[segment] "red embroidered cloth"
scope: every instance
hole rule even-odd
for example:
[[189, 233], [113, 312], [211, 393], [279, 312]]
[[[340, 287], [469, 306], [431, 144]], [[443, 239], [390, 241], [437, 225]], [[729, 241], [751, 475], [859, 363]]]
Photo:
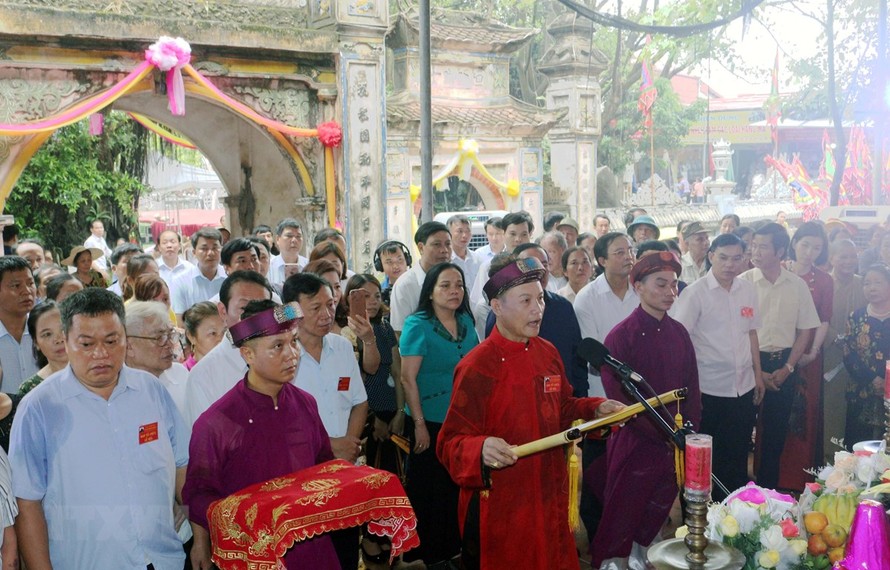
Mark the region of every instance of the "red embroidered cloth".
[[368, 524], [368, 531], [376, 535], [388, 537], [392, 543], [391, 560], [400, 554], [418, 546], [420, 542], [416, 530], [417, 521], [412, 507], [398, 478], [394, 474], [364, 466], [355, 466], [343, 460], [333, 460], [249, 487], [211, 504], [207, 512], [213, 549], [212, 560], [222, 570], [246, 569], [255, 570], [271, 570], [284, 568], [281, 558], [294, 543], [331, 531]]

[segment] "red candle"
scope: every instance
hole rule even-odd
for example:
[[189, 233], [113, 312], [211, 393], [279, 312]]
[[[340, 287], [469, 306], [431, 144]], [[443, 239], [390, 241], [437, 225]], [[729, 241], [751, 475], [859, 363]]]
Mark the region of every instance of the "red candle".
[[691, 434], [686, 436], [685, 443], [685, 488], [691, 491], [704, 492], [710, 492], [711, 488], [712, 456], [712, 436], [704, 434]]
[[890, 399], [890, 360], [887, 360], [885, 366], [885, 374], [884, 395], [885, 399]]

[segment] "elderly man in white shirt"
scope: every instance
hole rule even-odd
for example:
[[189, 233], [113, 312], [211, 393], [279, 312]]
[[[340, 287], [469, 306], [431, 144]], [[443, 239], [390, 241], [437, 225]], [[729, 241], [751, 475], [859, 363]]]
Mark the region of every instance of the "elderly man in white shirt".
[[687, 249], [681, 258], [682, 272], [679, 279], [689, 286], [707, 273], [706, 260], [710, 243], [708, 232], [701, 222], [693, 221], [684, 226], [681, 233]]
[[451, 261], [457, 265], [463, 270], [465, 283], [468, 287], [475, 281], [479, 267], [481, 263], [468, 248], [468, 246], [472, 238], [471, 224], [469, 220], [465, 215], [457, 214], [450, 217], [447, 221], [447, 225], [451, 234], [452, 242], [451, 240], [452, 252]]
[[399, 337], [406, 318], [417, 310], [421, 288], [427, 272], [435, 265], [451, 261], [451, 235], [446, 225], [439, 222], [431, 221], [423, 224], [419, 227], [414, 237], [416, 245], [420, 254], [420, 259], [411, 269], [399, 278], [393, 287], [391, 295], [390, 316], [390, 323]]
[[700, 431], [714, 437], [713, 471], [729, 490], [744, 486], [748, 480], [747, 471], [751, 437], [756, 415], [756, 408], [762, 400], [765, 388], [761, 376], [759, 345], [757, 331], [762, 322], [756, 288], [752, 283], [737, 277], [746, 266], [745, 243], [732, 233], [715, 237], [708, 254], [712, 269], [702, 278], [685, 288], [675, 304], [673, 317], [684, 325], [689, 333], [695, 349], [702, 395], [702, 415]]
[[[186, 388], [186, 403], [187, 411], [185, 417], [189, 425], [193, 425], [200, 415], [244, 377], [247, 367], [238, 348], [233, 345], [228, 334], [220, 343], [196, 363], [190, 372]], [[220, 316], [228, 328], [241, 320], [241, 313], [250, 300], [263, 300], [272, 298], [272, 289], [264, 277], [258, 273], [251, 271], [235, 271], [225, 279], [220, 290], [220, 300], [217, 304]]]

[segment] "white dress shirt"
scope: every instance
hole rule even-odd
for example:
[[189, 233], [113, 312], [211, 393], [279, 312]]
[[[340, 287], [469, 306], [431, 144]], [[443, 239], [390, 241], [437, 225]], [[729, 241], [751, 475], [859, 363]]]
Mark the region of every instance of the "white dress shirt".
[[[188, 418], [186, 400], [186, 387], [189, 374], [189, 371], [182, 363], [174, 362], [171, 367], [164, 371], [158, 378], [161, 383], [167, 390], [170, 394], [176, 406], [183, 418]], [[188, 426], [190, 431], [191, 425], [189, 422]]]
[[390, 323], [395, 331], [401, 332], [405, 321], [410, 314], [414, 313], [417, 309], [421, 290], [426, 274], [419, 261], [398, 279], [392, 289], [390, 308]]
[[91, 234], [84, 242], [84, 247], [100, 249], [103, 253], [102, 257], [94, 260], [102, 269], [106, 269], [109, 267], [110, 257], [112, 252], [103, 237], [98, 237]]
[[[367, 395], [355, 355], [353, 345], [346, 339], [336, 334], [330, 333], [323, 338], [321, 361], [317, 362], [304, 348], [302, 354], [295, 382], [296, 386], [306, 391], [316, 399], [320, 416], [329, 437], [334, 438], [346, 436], [351, 411], [353, 407], [367, 401]], [[403, 276], [396, 283], [402, 282]]]
[[464, 279], [465, 285], [468, 291], [475, 282], [481, 262], [475, 257], [472, 251], [467, 250], [466, 258], [460, 258], [453, 250], [452, 253], [451, 262], [459, 266], [462, 270], [464, 274]]
[[20, 342], [16, 341], [14, 337], [9, 333], [4, 324], [0, 320], [0, 368], [2, 368], [2, 384], [0, 384], [0, 391], [7, 393], [17, 393], [22, 382], [35, 374], [39, 369], [34, 358], [32, 347], [32, 339], [28, 332], [27, 327], [24, 327]]
[[[284, 284], [285, 279], [284, 275], [285, 263], [281, 255], [276, 255], [271, 258], [269, 266], [268, 280], [274, 287], [279, 287]], [[309, 259], [299, 254], [297, 263], [300, 267], [300, 272], [309, 263]]]
[[223, 395], [230, 390], [244, 377], [248, 368], [240, 353], [240, 349], [234, 346], [227, 337], [196, 363], [190, 372], [186, 386], [186, 401], [187, 413], [185, 417], [188, 424], [192, 427], [199, 416]]
[[[639, 304], [639, 299], [630, 283], [624, 298], [620, 299], [612, 290], [603, 273], [593, 281], [582, 288], [576, 295], [573, 305], [580, 326], [582, 338], [592, 338], [602, 343], [607, 335], [618, 324], [629, 316]], [[589, 368], [588, 380], [590, 387], [589, 396], [606, 397], [600, 376], [592, 373]]]
[[558, 294], [559, 290], [568, 285], [568, 278], [564, 276], [560, 277], [557, 277], [552, 274], [550, 274], [548, 279], [547, 290], [554, 293]]
[[167, 265], [162, 257], [157, 259], [157, 263], [159, 270], [159, 276], [164, 280], [167, 285], [172, 299], [174, 292], [174, 282], [176, 278], [191, 270], [196, 266], [190, 262], [185, 260], [180, 257], [177, 257], [177, 264], [172, 268]]
[[750, 337], [750, 332], [761, 327], [761, 316], [756, 289], [751, 282], [738, 278], [734, 279], [729, 291], [719, 284], [710, 270], [705, 277], [686, 287], [673, 306], [672, 317], [684, 325], [689, 333], [695, 350], [702, 393], [719, 397], [734, 398], [742, 395], [755, 388], [755, 382]]
[[188, 272], [181, 275], [174, 280], [174, 289], [171, 293], [172, 306], [175, 313], [180, 315], [196, 303], [209, 300], [214, 295], [219, 293], [222, 283], [226, 279], [226, 274], [222, 265], [218, 265], [216, 274], [212, 280], [206, 278], [197, 266]]
[[694, 261], [689, 251], [688, 253], [683, 254], [680, 260], [682, 269], [679, 279], [688, 285], [690, 285], [707, 275], [706, 262], [703, 257], [701, 264], [697, 265]]

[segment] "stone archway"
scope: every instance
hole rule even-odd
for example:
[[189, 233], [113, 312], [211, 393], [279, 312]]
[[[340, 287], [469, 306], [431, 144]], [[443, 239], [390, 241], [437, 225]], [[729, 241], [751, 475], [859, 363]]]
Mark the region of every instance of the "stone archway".
[[[152, 81], [144, 81], [131, 92], [116, 101], [110, 109], [137, 112], [153, 119], [185, 135], [207, 156], [228, 192], [227, 205], [231, 229], [236, 235], [249, 232], [259, 219], [273, 224], [286, 211], [309, 222], [322, 217], [318, 213], [324, 209], [323, 192], [319, 194], [317, 181], [323, 180], [322, 147], [315, 139], [302, 139], [273, 133], [214, 101], [193, 93], [195, 87], [187, 83], [187, 114], [182, 117], [174, 117], [167, 108], [167, 97], [157, 92]], [[86, 76], [58, 71], [23, 70], [10, 67], [0, 70], [0, 97], [6, 104], [2, 113], [7, 121], [35, 120], [77, 104], [119, 79], [121, 73], [91, 73]], [[218, 81], [234, 96], [273, 119], [291, 124], [316, 124], [320, 113], [317, 95], [309, 84], [294, 80], [270, 82], [227, 78]], [[3, 174], [2, 200], [6, 197], [29, 160], [52, 132], [20, 137], [0, 137], [0, 170]], [[29, 96], [10, 96], [14, 93], [33, 93]]]
[[185, 117], [172, 117], [167, 109], [167, 97], [148, 91], [120, 98], [114, 105], [115, 110], [137, 112], [174, 129], [185, 136], [198, 147], [210, 162], [228, 193], [226, 204], [233, 235], [246, 233], [259, 223], [275, 223], [285, 210], [302, 219], [315, 218], [324, 207], [323, 189], [319, 189], [314, 181], [321, 171], [321, 147], [316, 143], [273, 136], [269, 131], [213, 101], [193, 96], [187, 97], [187, 113]]

